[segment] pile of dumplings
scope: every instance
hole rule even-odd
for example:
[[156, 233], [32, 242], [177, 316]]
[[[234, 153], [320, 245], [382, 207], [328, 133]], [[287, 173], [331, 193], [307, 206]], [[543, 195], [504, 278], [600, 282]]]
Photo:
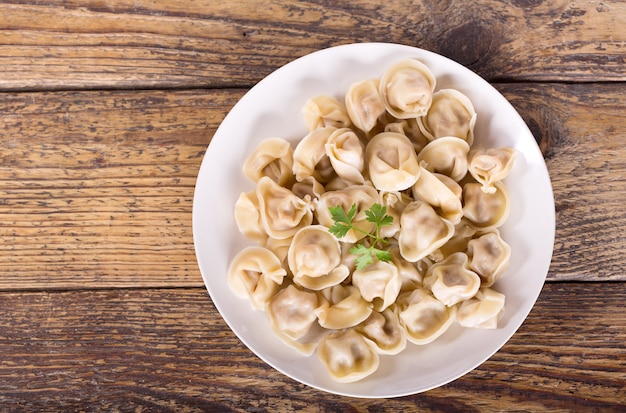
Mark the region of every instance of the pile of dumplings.
[[[510, 197], [502, 180], [510, 173], [516, 152], [511, 148], [473, 148], [476, 112], [469, 98], [456, 89], [436, 89], [436, 79], [431, 70], [419, 60], [407, 59], [393, 63], [379, 79], [368, 79], [352, 84], [342, 101], [326, 95], [311, 98], [301, 110], [308, 133], [294, 146], [282, 137], [267, 138], [247, 157], [242, 170], [255, 184], [254, 190], [240, 194], [233, 211], [239, 231], [255, 244], [244, 248], [233, 258], [226, 278], [235, 295], [248, 299], [253, 309], [265, 312], [277, 337], [306, 356], [316, 353], [332, 378], [340, 382], [355, 382], [377, 371], [381, 355], [396, 355], [410, 344], [425, 345], [440, 337], [455, 321], [465, 327], [495, 329], [504, 309], [505, 297], [492, 287], [509, 266], [511, 250], [498, 231], [509, 215]], [[376, 229], [364, 214], [375, 202], [384, 206], [394, 222], [380, 228], [380, 236], [387, 240], [392, 259], [388, 262], [376, 261], [358, 270], [351, 249], [356, 243], [369, 243], [361, 231], [351, 230], [340, 239], [328, 231], [334, 223], [328, 207], [340, 206], [346, 211], [357, 205], [353, 226], [368, 233]]]

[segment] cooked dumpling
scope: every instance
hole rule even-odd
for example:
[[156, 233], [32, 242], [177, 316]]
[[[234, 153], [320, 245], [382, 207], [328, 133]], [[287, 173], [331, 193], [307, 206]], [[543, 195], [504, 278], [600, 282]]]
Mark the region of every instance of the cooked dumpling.
[[399, 274], [398, 268], [392, 263], [380, 261], [378, 260], [362, 269], [355, 270], [352, 275], [352, 281], [353, 285], [360, 289], [361, 296], [367, 301], [373, 303], [373, 308], [377, 311], [382, 311], [395, 302], [402, 285], [402, 280]]
[[291, 188], [292, 192], [298, 197], [307, 201], [317, 200], [326, 191], [324, 186], [316, 180], [313, 176], [309, 176], [300, 182], [295, 182]]
[[336, 381], [346, 383], [358, 381], [370, 375], [376, 371], [379, 365], [379, 356], [374, 349], [363, 336], [353, 329], [334, 332], [330, 333], [323, 338], [319, 344], [317, 352], [320, 360], [324, 364], [332, 378]]
[[268, 237], [261, 220], [260, 213], [260, 208], [257, 196], [255, 191], [252, 191], [241, 193], [235, 204], [235, 213], [234, 213], [236, 224], [240, 233], [247, 238], [260, 244], [264, 244]]
[[468, 258], [466, 254], [462, 252], [458, 252], [452, 254], [445, 259], [430, 266], [423, 280], [424, 286], [430, 289], [435, 297], [444, 304], [448, 306], [452, 306], [460, 302], [468, 299], [474, 296], [480, 287], [481, 283], [480, 277], [473, 271], [469, 270]]
[[265, 248], [266, 248], [273, 252], [283, 264], [283, 267], [288, 271], [288, 275], [292, 275], [289, 272], [287, 257], [288, 257], [288, 251], [294, 237], [282, 239], [268, 238], [265, 244]]
[[380, 203], [378, 193], [374, 187], [368, 184], [362, 185], [352, 185], [346, 188], [339, 190], [327, 192], [322, 195], [316, 206], [316, 216], [320, 224], [330, 228], [334, 223], [329, 207], [341, 206], [347, 213], [354, 203], [357, 207], [357, 211], [353, 221], [353, 226], [365, 232], [357, 231], [350, 229], [344, 237], [339, 240], [343, 242], [353, 243], [361, 239], [374, 228], [374, 224], [368, 221], [365, 213], [374, 203]]
[[340, 242], [341, 249], [342, 253], [341, 263], [347, 266], [351, 274], [356, 268], [356, 260], [357, 256], [350, 250], [357, 244], [353, 243]]
[[359, 184], [364, 183], [363, 173], [364, 167], [364, 146], [355, 132], [348, 128], [341, 128], [336, 130], [329, 136], [325, 146], [326, 153], [334, 170], [340, 178], [352, 183]]
[[288, 264], [293, 276], [293, 280], [296, 284], [312, 290], [319, 290], [340, 283], [349, 276], [349, 270], [345, 265], [341, 265], [341, 249], [338, 241], [323, 225], [311, 225], [300, 229], [295, 234], [288, 251]]
[[420, 165], [421, 171], [418, 179], [412, 188], [412, 192], [415, 199], [425, 201], [434, 208], [439, 211], [440, 215], [454, 224], [457, 224], [461, 219], [463, 215], [463, 209], [461, 201], [455, 191], [435, 175]]
[[274, 295], [266, 307], [268, 318], [276, 336], [283, 342], [306, 356], [313, 354], [325, 331], [316, 322], [315, 310], [320, 304], [319, 296], [311, 291], [302, 290], [291, 284]]
[[329, 182], [325, 184], [324, 188], [326, 192], [341, 190], [346, 188], [355, 184], [354, 182], [351, 182], [339, 177], [340, 176], [335, 176], [337, 177], [332, 178]]
[[469, 164], [468, 168], [470, 173], [477, 181], [483, 185], [482, 190], [486, 192], [492, 193], [496, 191], [494, 184], [504, 179], [510, 172], [513, 166], [515, 157], [515, 150], [511, 148], [490, 148], [488, 149], [481, 148], [471, 150], [468, 156]]
[[306, 335], [316, 320], [315, 311], [319, 306], [319, 300], [317, 295], [313, 292], [303, 290], [298, 288], [292, 284], [278, 292], [271, 300], [267, 308], [267, 312], [273, 326], [292, 339], [296, 340]]
[[401, 255], [398, 246], [391, 248], [390, 252], [392, 259], [392, 263], [398, 268], [398, 272], [401, 280], [401, 286], [400, 291], [409, 291], [422, 285], [423, 274], [415, 263], [410, 262], [404, 259]]
[[477, 115], [472, 103], [468, 97], [456, 89], [441, 89], [433, 94], [432, 103], [426, 115], [418, 119], [418, 123], [423, 133], [431, 139], [437, 139], [442, 137], [451, 136], [463, 139], [471, 146], [474, 139], [474, 129]]
[[457, 314], [458, 323], [465, 327], [481, 328], [488, 329], [496, 329], [498, 322], [504, 312], [505, 299], [505, 295], [488, 288], [481, 288], [474, 297], [460, 304]]
[[421, 131], [415, 118], [409, 118], [411, 119], [398, 120], [389, 123], [385, 125], [384, 130], [386, 132], [394, 132], [403, 134], [408, 137], [417, 153], [419, 153], [430, 141]]
[[405, 59], [391, 66], [383, 75], [380, 81], [380, 92], [388, 112], [399, 119], [417, 118], [426, 114], [431, 105], [436, 84], [436, 78], [428, 67], [419, 61], [414, 59]]
[[346, 109], [343, 104], [333, 97], [325, 95], [320, 95], [306, 101], [302, 109], [305, 124], [308, 131], [312, 131], [316, 129], [330, 126], [338, 128], [349, 127], [351, 122]]
[[269, 138], [260, 142], [256, 149], [251, 153], [244, 163], [243, 170], [247, 177], [256, 182], [263, 176], [267, 176], [281, 186], [289, 186], [294, 182], [293, 170], [293, 150], [289, 142], [280, 138]]
[[379, 91], [379, 79], [370, 79], [353, 83], [348, 90], [345, 97], [345, 105], [348, 114], [354, 126], [368, 134], [377, 124], [380, 117], [385, 114], [386, 109]]
[[404, 210], [401, 216], [401, 228], [398, 243], [402, 257], [409, 261], [414, 262], [418, 261], [425, 257], [446, 243], [454, 235], [454, 225], [449, 221], [439, 216], [429, 204], [422, 201], [413, 201]]
[[454, 235], [439, 249], [443, 258], [444, 258], [456, 252], [463, 252], [467, 251], [468, 243], [476, 233], [477, 231], [468, 224], [465, 220], [461, 220], [458, 224], [455, 225]]
[[459, 200], [462, 200], [462, 188], [460, 184], [459, 183], [448, 176], [440, 173], [434, 173], [433, 175], [435, 176], [448, 187]]
[[257, 246], [249, 246], [240, 251], [233, 259], [229, 267], [227, 274], [227, 282], [231, 290], [240, 298], [249, 298], [253, 308], [259, 310], [264, 310], [266, 305], [269, 300], [278, 290], [286, 274], [286, 270], [282, 267], [279, 259], [269, 250], [265, 248]]
[[467, 158], [470, 147], [466, 141], [456, 137], [442, 137], [431, 142], [424, 147], [419, 153], [417, 157], [419, 164], [425, 166], [429, 171], [443, 174], [458, 182], [467, 174], [468, 166]]
[[381, 312], [374, 311], [364, 322], [355, 327], [355, 330], [361, 334], [373, 344], [379, 354], [387, 354], [392, 355], [397, 354], [406, 348], [406, 330], [401, 326], [395, 308], [389, 307]]
[[464, 216], [474, 228], [481, 230], [487, 230], [497, 228], [503, 224], [509, 216], [510, 210], [510, 203], [508, 191], [505, 186], [500, 183], [495, 183], [496, 192], [484, 192], [480, 183], [466, 183], [463, 188], [463, 197], [464, 203], [463, 212]]
[[411, 187], [419, 177], [420, 169], [415, 151], [411, 142], [405, 135], [393, 132], [383, 132], [373, 137], [368, 143], [366, 147], [366, 163], [368, 166], [369, 177], [376, 188], [382, 191], [401, 191]]
[[320, 293], [323, 300], [322, 304], [315, 312], [318, 318], [319, 324], [326, 329], [342, 329], [354, 326], [362, 322], [369, 317], [372, 311], [372, 305], [363, 299], [358, 288], [352, 285], [347, 285], [339, 284], [323, 290]]
[[263, 177], [257, 182], [256, 193], [259, 202], [261, 221], [266, 232], [270, 237], [279, 239], [290, 238], [301, 228], [310, 225], [313, 219], [313, 215], [310, 203], [296, 196], [293, 192], [288, 189], [281, 187], [268, 177]]
[[399, 318], [401, 323], [407, 331], [407, 339], [414, 344], [422, 345], [430, 343], [447, 331], [456, 318], [456, 307], [448, 307], [428, 293], [428, 291], [422, 288], [416, 288], [415, 290], [403, 293], [399, 297], [397, 303], [399, 314]]
[[310, 132], [296, 145], [293, 155], [293, 173], [297, 181], [301, 182], [309, 177], [313, 177], [319, 182], [324, 184], [331, 180], [336, 175], [326, 151], [326, 144], [330, 135], [337, 129], [330, 126], [316, 129]]
[[476, 272], [483, 280], [483, 286], [488, 287], [492, 285], [499, 279], [509, 266], [511, 253], [511, 247], [502, 239], [498, 230], [493, 230], [469, 241], [467, 247], [467, 252], [469, 259], [469, 268]]

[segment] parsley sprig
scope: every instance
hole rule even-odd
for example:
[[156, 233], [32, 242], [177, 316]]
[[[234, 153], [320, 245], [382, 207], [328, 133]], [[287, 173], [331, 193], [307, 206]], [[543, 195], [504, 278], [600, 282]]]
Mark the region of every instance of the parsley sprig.
[[383, 248], [389, 241], [379, 235], [381, 227], [393, 224], [393, 217], [386, 214], [386, 207], [375, 202], [369, 209], [365, 210], [366, 220], [374, 224], [375, 228], [374, 232], [368, 232], [358, 227], [354, 226], [353, 221], [357, 213], [357, 205], [353, 204], [347, 213], [342, 206], [328, 207], [334, 223], [328, 230], [338, 238], [345, 237], [351, 229], [366, 235], [370, 242], [366, 245], [359, 243], [353, 246], [350, 250], [356, 257], [355, 261], [357, 269], [363, 269], [374, 262], [374, 257], [380, 261], [387, 262], [391, 261], [391, 253]]

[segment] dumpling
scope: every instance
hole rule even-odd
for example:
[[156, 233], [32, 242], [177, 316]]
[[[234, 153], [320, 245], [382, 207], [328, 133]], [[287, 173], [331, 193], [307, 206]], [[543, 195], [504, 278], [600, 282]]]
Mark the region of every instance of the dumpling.
[[414, 344], [421, 345], [427, 344], [433, 341], [446, 332], [456, 319], [456, 306], [448, 307], [434, 297], [426, 290], [422, 288], [417, 288], [412, 291], [402, 293], [399, 297], [397, 303], [401, 325], [403, 325], [407, 332], [407, 339]]
[[359, 184], [364, 183], [363, 173], [364, 167], [364, 146], [359, 137], [350, 128], [341, 128], [336, 130], [329, 136], [325, 146], [326, 153], [334, 170], [340, 178], [352, 183]]
[[470, 147], [466, 141], [456, 137], [442, 137], [431, 142], [422, 149], [417, 156], [418, 162], [426, 167], [429, 171], [443, 174], [458, 182], [467, 174], [468, 168], [468, 163], [467, 158]]
[[469, 268], [476, 272], [483, 280], [483, 286], [488, 287], [494, 284], [502, 275], [506, 270], [510, 264], [511, 250], [510, 246], [502, 239], [498, 230], [493, 230], [483, 234], [476, 238], [469, 240], [467, 247], [467, 254], [469, 258]]
[[475, 328], [492, 329], [497, 328], [498, 321], [504, 313], [505, 295], [488, 288], [481, 288], [474, 297], [460, 304], [457, 314], [458, 323], [465, 327]]
[[296, 340], [306, 335], [317, 318], [314, 311], [319, 307], [319, 300], [316, 293], [300, 289], [291, 284], [279, 291], [271, 300], [267, 308], [267, 312], [273, 326], [281, 332], [292, 339]]
[[400, 292], [414, 289], [422, 285], [423, 274], [415, 263], [410, 262], [404, 259], [401, 255], [398, 246], [391, 248], [390, 252], [392, 259], [392, 263], [398, 268], [398, 272], [401, 280], [401, 285]]
[[379, 230], [379, 235], [383, 238], [395, 238], [399, 234], [400, 228], [400, 217], [403, 210], [413, 199], [404, 192], [391, 192], [381, 191], [380, 194], [381, 203], [386, 209], [386, 214], [393, 218], [392, 222], [388, 225], [382, 226]]
[[402, 285], [402, 281], [398, 269], [393, 263], [380, 261], [376, 261], [362, 269], [355, 270], [352, 274], [352, 284], [359, 289], [362, 297], [367, 301], [373, 303], [373, 308], [377, 311], [382, 311], [395, 302]]
[[478, 148], [470, 151], [468, 157], [469, 166], [468, 166], [470, 174], [482, 185], [482, 190], [486, 192], [492, 193], [496, 191], [494, 184], [504, 179], [510, 172], [513, 166], [515, 157], [515, 150], [511, 148]]
[[241, 193], [236, 202], [234, 216], [239, 232], [247, 238], [260, 244], [264, 244], [268, 237], [261, 220], [259, 202], [255, 191]]
[[342, 252], [342, 256], [341, 263], [347, 266], [351, 274], [356, 268], [356, 261], [357, 255], [351, 250], [357, 243], [350, 243], [340, 242]]
[[345, 106], [348, 114], [353, 124], [363, 132], [368, 133], [377, 125], [379, 118], [385, 114], [386, 110], [385, 105], [379, 92], [379, 79], [370, 79], [357, 82], [351, 85], [346, 94], [345, 99]]
[[440, 173], [434, 173], [433, 175], [435, 176], [448, 187], [459, 200], [462, 200], [462, 188], [460, 184], [461, 183], [459, 183], [448, 176]]
[[310, 131], [329, 126], [339, 128], [348, 127], [352, 124], [344, 105], [332, 96], [320, 95], [306, 101], [302, 108], [302, 112], [307, 130]]
[[435, 297], [444, 304], [448, 306], [452, 306], [473, 297], [481, 286], [481, 279], [474, 271], [469, 270], [468, 258], [466, 254], [462, 252], [457, 252], [452, 254], [445, 259], [430, 266], [424, 277], [423, 282], [424, 286], [430, 289]]
[[260, 142], [256, 149], [251, 153], [244, 163], [243, 168], [244, 174], [256, 183], [262, 176], [268, 176], [279, 185], [287, 187], [291, 185], [294, 181], [293, 170], [293, 150], [289, 142], [280, 138], [269, 138]]
[[390, 114], [399, 119], [417, 118], [426, 114], [431, 105], [436, 84], [436, 79], [429, 67], [417, 60], [413, 59], [405, 59], [391, 66], [383, 75], [380, 81], [379, 89], [387, 110]]
[[411, 187], [419, 177], [420, 169], [415, 151], [411, 142], [405, 135], [393, 132], [383, 132], [373, 137], [367, 144], [365, 155], [368, 168], [369, 177], [376, 188], [382, 191], [401, 191]]
[[415, 199], [425, 201], [439, 212], [442, 217], [450, 221], [456, 225], [461, 219], [463, 215], [463, 207], [461, 201], [456, 192], [435, 174], [420, 166], [421, 170], [418, 179], [412, 188], [412, 192]]
[[416, 262], [427, 256], [434, 251], [446, 243], [454, 235], [454, 227], [453, 223], [439, 216], [429, 204], [418, 200], [410, 203], [404, 210], [402, 214], [400, 223], [401, 227], [398, 243], [402, 257], [407, 260], [412, 262]]
[[288, 189], [281, 187], [268, 177], [263, 177], [257, 182], [256, 193], [259, 202], [259, 206], [261, 221], [266, 232], [270, 237], [279, 239], [290, 238], [301, 228], [310, 225], [313, 219], [313, 214], [310, 203], [296, 196], [293, 192]]
[[431, 139], [436, 139], [448, 136], [453, 136], [464, 140], [471, 146], [474, 140], [474, 131], [477, 115], [472, 103], [468, 97], [456, 89], [441, 89], [433, 94], [432, 103], [426, 115], [418, 119], [418, 123], [423, 133]]
[[444, 258], [450, 255], [455, 252], [463, 252], [467, 251], [468, 243], [477, 232], [477, 231], [468, 224], [465, 220], [461, 220], [455, 227], [454, 235], [439, 250]]
[[288, 264], [293, 276], [293, 281], [300, 286], [313, 290], [318, 290], [335, 285], [345, 280], [349, 274], [349, 270], [345, 265], [341, 265], [341, 249], [338, 240], [323, 225], [312, 225], [299, 229], [295, 234], [288, 251]]
[[291, 188], [292, 192], [298, 197], [307, 201], [315, 200], [319, 199], [322, 194], [326, 191], [325, 187], [320, 183], [312, 176], [308, 177], [299, 182], [295, 182]]
[[380, 203], [379, 195], [375, 188], [368, 184], [361, 185], [352, 185], [343, 189], [324, 193], [316, 205], [316, 217], [319, 223], [324, 226], [330, 228], [334, 223], [329, 207], [341, 206], [347, 213], [353, 204], [357, 206], [357, 211], [353, 221], [353, 226], [365, 232], [357, 231], [350, 229], [345, 236], [338, 240], [344, 242], [353, 243], [361, 239], [374, 229], [374, 224], [368, 221], [365, 213], [374, 203]]
[[339, 177], [340, 176], [335, 176], [335, 177], [325, 184], [324, 188], [326, 192], [341, 190], [356, 184], [353, 182], [351, 182]]
[[231, 290], [240, 298], [248, 298], [253, 308], [257, 310], [264, 310], [266, 305], [269, 300], [278, 290], [286, 274], [286, 270], [282, 267], [279, 259], [269, 250], [265, 248], [257, 246], [249, 246], [240, 251], [232, 260], [227, 273], [227, 282]]
[[362, 322], [368, 318], [372, 311], [372, 305], [363, 299], [358, 288], [352, 285], [347, 285], [339, 284], [320, 291], [320, 294], [323, 299], [321, 306], [314, 311], [321, 326], [327, 329], [342, 329], [354, 326]]
[[326, 144], [329, 137], [337, 128], [331, 126], [315, 129], [307, 134], [296, 146], [293, 153], [293, 173], [297, 181], [301, 182], [309, 177], [313, 177], [320, 183], [325, 184], [336, 175], [326, 151]]
[[281, 239], [268, 238], [265, 244], [265, 247], [274, 253], [282, 263], [284, 268], [288, 271], [288, 275], [290, 276], [287, 259], [288, 255], [288, 251], [293, 239], [293, 237], [289, 238]]
[[416, 152], [419, 153], [430, 141], [421, 131], [415, 118], [409, 118], [411, 119], [398, 120], [386, 124], [384, 128], [384, 132], [394, 132], [403, 134], [408, 137], [413, 145]]
[[510, 200], [508, 191], [504, 185], [498, 182], [494, 186], [497, 191], [491, 192], [483, 192], [481, 183], [468, 183], [463, 186], [463, 199], [464, 203], [463, 212], [464, 217], [474, 228], [484, 231], [500, 227], [506, 220], [510, 213]]
[[376, 371], [380, 363], [378, 354], [363, 336], [353, 329], [334, 332], [330, 333], [323, 338], [319, 344], [317, 353], [320, 360], [327, 369], [330, 376], [336, 381], [346, 383], [358, 381], [370, 375]]
[[396, 355], [406, 348], [407, 339], [406, 338], [406, 331], [401, 325], [394, 306], [388, 308], [381, 312], [375, 311], [363, 322], [354, 328], [362, 335], [372, 343], [379, 354]]
[[302, 290], [291, 284], [274, 295], [267, 306], [267, 316], [274, 331], [280, 339], [292, 347], [304, 354], [309, 355], [313, 353], [317, 344], [315, 340], [308, 342], [306, 340], [298, 341], [309, 334], [317, 319], [314, 311], [320, 306], [320, 301], [316, 293], [309, 291]]

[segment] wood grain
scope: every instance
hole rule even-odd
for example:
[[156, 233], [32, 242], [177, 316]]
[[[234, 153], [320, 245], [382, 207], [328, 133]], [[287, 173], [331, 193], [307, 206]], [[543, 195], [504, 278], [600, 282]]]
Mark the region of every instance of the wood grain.
[[552, 1], [528, 0], [457, 2], [408, 1], [378, 2], [367, 0], [344, 2], [325, 2], [282, 0], [265, 1], [261, 8], [256, 1], [211, 2], [152, 0], [101, 0], [96, 2], [62, 1], [4, 1], [0, 8], [0, 90], [35, 90], [137, 88], [249, 87], [277, 68], [298, 57], [326, 47], [355, 42], [389, 42], [421, 47], [452, 58], [492, 81], [504, 80], [623, 81], [626, 77], [623, 66], [626, 61], [626, 5], [620, 1], [574, 3], [564, 0]]
[[191, 213], [195, 181], [205, 150], [216, 127], [242, 92], [232, 91], [144, 92], [9, 94], [0, 96], [0, 118], [3, 124], [0, 137], [0, 247], [1, 289], [40, 288], [106, 288], [114, 286], [202, 286], [195, 259], [191, 225]]
[[626, 150], [623, 143], [626, 136], [626, 120], [624, 116], [623, 99], [617, 96], [626, 94], [626, 84], [619, 83], [611, 85], [607, 84], [501, 84], [497, 86], [519, 111], [537, 139], [546, 159], [554, 191], [556, 212], [556, 235], [555, 246], [549, 278], [561, 280], [626, 280], [626, 262], [621, 258], [626, 247], [625, 227], [626, 223]]
[[[412, 0], [330, 2], [318, 0], [219, 1], [117, 0], [11, 0], [0, 3], [0, 355], [0, 412], [102, 412], [411, 412], [548, 411], [623, 412], [626, 398], [626, 271], [626, 213], [626, 167], [624, 99], [626, 95], [626, 2], [615, 0], [574, 2], [563, 0], [450, 1]], [[490, 81], [512, 102], [531, 129], [546, 160], [555, 194], [557, 232], [548, 281], [527, 320], [504, 347], [478, 368], [454, 382], [422, 394], [394, 399], [357, 399], [326, 394], [296, 382], [267, 366], [235, 337], [215, 309], [203, 285], [194, 254], [191, 217], [196, 176], [208, 144], [224, 116], [247, 90], [272, 71], [300, 56], [323, 48], [357, 42], [389, 42], [421, 47], [452, 58]]]
[[3, 293], [0, 298], [4, 310], [0, 315], [0, 350], [3, 356], [0, 366], [0, 404], [7, 410], [46, 411], [286, 411], [379, 411], [384, 412], [433, 411], [547, 411], [619, 411], [626, 394], [626, 350], [623, 345], [626, 335], [626, 316], [622, 309], [626, 294], [625, 284], [594, 283], [580, 284], [557, 284], [547, 284], [528, 319], [508, 343], [488, 361], [462, 378], [440, 388], [417, 395], [395, 399], [356, 399], [326, 394], [295, 382], [267, 366], [241, 344], [225, 325], [203, 289], [158, 289], [64, 292]]
[[[157, 286], [202, 286], [193, 248], [191, 217], [195, 181], [204, 152], [221, 120], [245, 90], [200, 90], [171, 92], [147, 91], [24, 93], [0, 95], [0, 214], [0, 267], [5, 272], [0, 279], [0, 289], [91, 288]], [[626, 221], [623, 206], [626, 201], [626, 155], [622, 142], [626, 125], [619, 102], [626, 90], [622, 85], [498, 84], [498, 88], [507, 96], [529, 124], [544, 151], [554, 187], [557, 212], [557, 240], [548, 280], [624, 280]]]

